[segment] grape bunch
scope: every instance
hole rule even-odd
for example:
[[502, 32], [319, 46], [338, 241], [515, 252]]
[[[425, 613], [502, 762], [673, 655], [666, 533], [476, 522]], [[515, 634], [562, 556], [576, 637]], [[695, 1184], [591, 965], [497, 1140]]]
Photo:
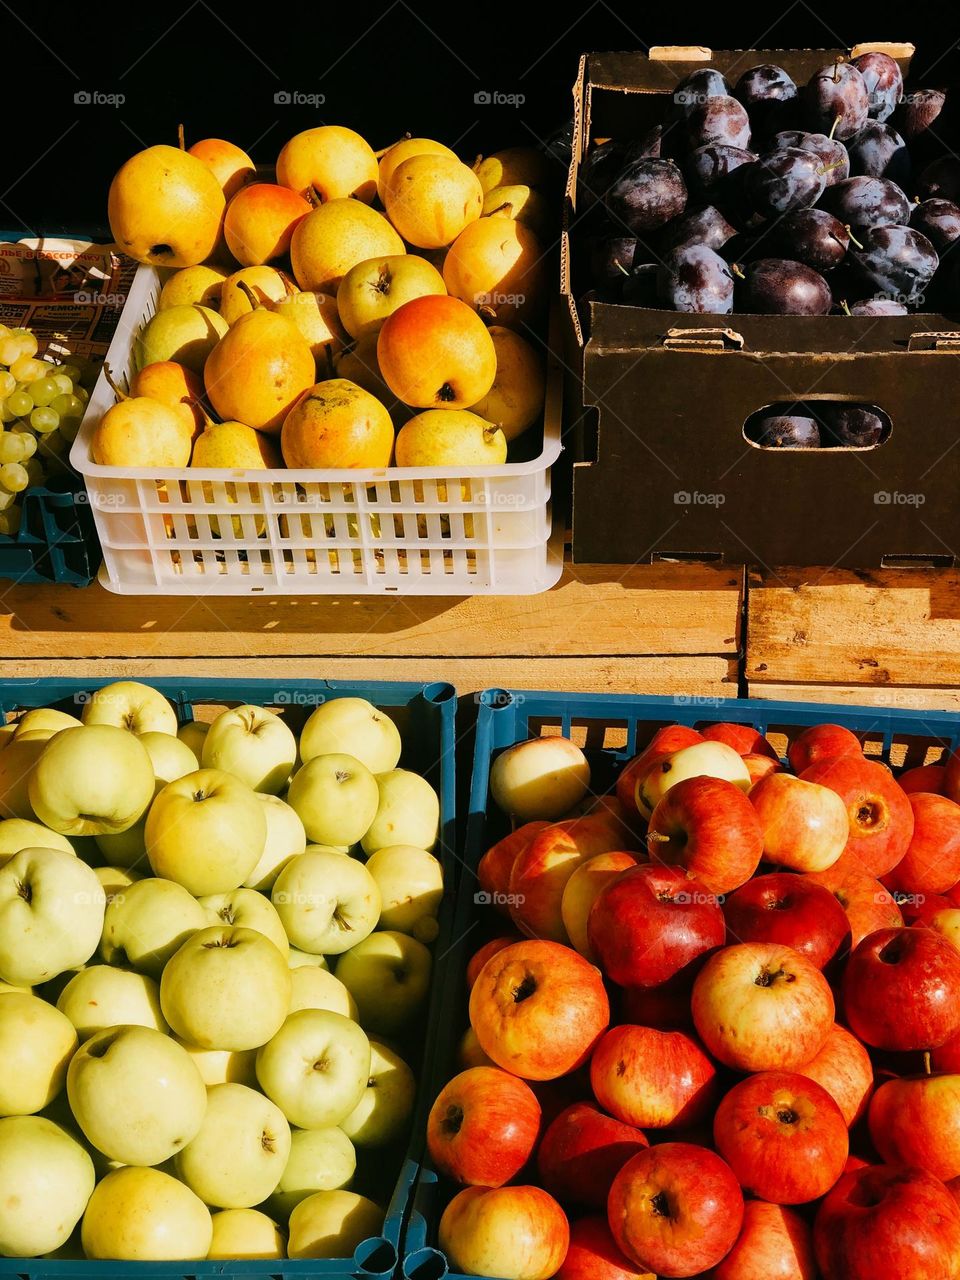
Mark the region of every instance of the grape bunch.
[[797, 85], [783, 68], [769, 64], [748, 68], [734, 85], [716, 68], [698, 68], [677, 87], [664, 122], [637, 137], [614, 137], [591, 149], [580, 168], [577, 207], [586, 293], [578, 299], [663, 307], [692, 313], [884, 316], [957, 307], [960, 288], [960, 251], [951, 252], [960, 235], [960, 160], [949, 146], [950, 103], [944, 92], [923, 88], [905, 92], [900, 64], [879, 50], [824, 66], [804, 85]]
[[27, 488], [45, 483], [51, 470], [66, 454], [77, 433], [90, 394], [81, 382], [86, 372], [79, 363], [56, 364], [51, 358], [37, 358], [39, 346], [36, 336], [28, 330], [0, 325], [0, 534], [11, 535], [18, 531], [22, 517], [18, 499]]

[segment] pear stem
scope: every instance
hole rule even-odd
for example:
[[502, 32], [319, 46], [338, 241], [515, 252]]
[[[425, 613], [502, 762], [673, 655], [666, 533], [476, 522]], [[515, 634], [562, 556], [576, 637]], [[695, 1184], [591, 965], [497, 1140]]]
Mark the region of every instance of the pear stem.
[[400, 142], [411, 139], [412, 135], [408, 130], [395, 142], [374, 152], [375, 158], [380, 159], [389, 151]]
[[[506, 201], [496, 208], [492, 210], [490, 214], [483, 216], [493, 216], [505, 210], [513, 210], [513, 203], [510, 201]], [[511, 216], [508, 212], [508, 217]]]
[[244, 294], [251, 305], [252, 310], [257, 310], [263, 306], [262, 300], [255, 294], [246, 281], [241, 279], [236, 282], [238, 287]]
[[119, 402], [130, 398], [129, 394], [122, 389], [116, 381], [110, 367], [104, 362], [103, 369], [104, 375], [106, 380], [116, 396]]
[[848, 234], [850, 242], [855, 245], [859, 249], [863, 249], [863, 244], [857, 240], [853, 233], [852, 228], [850, 224], [845, 224], [845, 229]]
[[185, 143], [185, 135], [184, 126], [181, 122], [177, 127], [178, 145], [180, 150], [182, 151], [186, 150]]
[[845, 315], [850, 316], [852, 315], [847, 300], [842, 300], [840, 304], [841, 308]]
[[835, 118], [830, 130], [828, 137], [832, 141], [836, 130], [843, 117], [839, 113]]
[[733, 263], [731, 266], [731, 270], [738, 278], [742, 279], [746, 278], [745, 274], [739, 264]]

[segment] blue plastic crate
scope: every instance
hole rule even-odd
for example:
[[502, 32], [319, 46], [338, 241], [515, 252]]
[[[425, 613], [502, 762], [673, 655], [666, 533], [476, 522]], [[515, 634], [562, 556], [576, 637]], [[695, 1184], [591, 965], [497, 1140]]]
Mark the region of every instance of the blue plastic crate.
[[[460, 1036], [468, 1024], [465, 970], [470, 957], [481, 943], [476, 932], [476, 867], [486, 849], [509, 830], [509, 822], [488, 797], [491, 762], [504, 748], [542, 733], [544, 727], [564, 735], [581, 734], [592, 771], [592, 790], [599, 795], [611, 790], [622, 765], [644, 747], [658, 727], [677, 722], [693, 726], [719, 721], [748, 724], [767, 734], [791, 738], [808, 726], [827, 722], [840, 724], [866, 737], [873, 757], [890, 763], [895, 748], [903, 748], [907, 764], [921, 763], [927, 747], [941, 746], [949, 752], [960, 746], [960, 716], [952, 713], [763, 700], [552, 693], [492, 689], [480, 694], [464, 850], [453, 920], [453, 941], [444, 962], [443, 986], [436, 991], [430, 1031], [433, 1098], [457, 1071], [455, 1056]], [[438, 1245], [437, 1229], [452, 1187], [444, 1187], [425, 1152], [425, 1122], [431, 1103], [427, 1100], [423, 1111], [424, 1150], [421, 1171], [404, 1237], [403, 1280], [477, 1280], [453, 1272]]]
[[29, 489], [24, 494], [21, 525], [16, 535], [0, 535], [0, 578], [23, 583], [62, 583], [86, 587], [95, 577], [101, 557], [94, 517], [81, 481], [77, 476], [77, 492], [56, 491], [43, 487]]
[[[400, 764], [422, 773], [437, 790], [440, 802], [440, 835], [436, 852], [443, 866], [446, 889], [439, 916], [440, 933], [433, 949], [435, 967], [434, 992], [445, 970], [439, 961], [450, 944], [454, 900], [452, 863], [455, 835], [455, 690], [447, 683], [301, 680], [162, 678], [148, 681], [172, 702], [181, 721], [192, 719], [194, 704], [252, 703], [281, 708], [302, 708], [307, 711], [329, 699], [347, 696], [363, 697], [392, 714], [401, 729], [403, 748]], [[398, 1172], [390, 1193], [382, 1235], [364, 1241], [349, 1259], [155, 1262], [145, 1263], [0, 1258], [0, 1276], [16, 1276], [26, 1280], [186, 1280], [190, 1277], [322, 1277], [326, 1280], [386, 1280], [397, 1271], [403, 1229], [412, 1207], [423, 1143], [421, 1114], [430, 1106], [434, 1074], [430, 1068], [428, 1021], [432, 1027], [435, 1001], [432, 993], [430, 1012], [409, 1036], [409, 1045], [423, 1048], [422, 1061], [410, 1065], [421, 1068], [418, 1100], [406, 1151], [397, 1154]], [[0, 679], [0, 710], [4, 718], [21, 709], [50, 705], [78, 715], [90, 692], [112, 681], [45, 678], [34, 680]]]

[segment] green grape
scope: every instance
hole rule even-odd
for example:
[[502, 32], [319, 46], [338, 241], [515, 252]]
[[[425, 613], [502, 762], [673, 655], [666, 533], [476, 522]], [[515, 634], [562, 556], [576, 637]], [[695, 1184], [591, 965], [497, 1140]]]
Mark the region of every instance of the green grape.
[[22, 442], [23, 455], [21, 460], [30, 459], [36, 454], [38, 447], [38, 442], [37, 438], [29, 428], [22, 428], [18, 430], [14, 427], [14, 432]]
[[16, 499], [16, 495], [0, 487], [0, 512], [3, 512], [13, 505]]
[[38, 341], [34, 334], [27, 330], [23, 330], [17, 335], [20, 346], [20, 350], [22, 355], [28, 358], [35, 356], [38, 349]]
[[9, 492], [18, 493], [26, 489], [29, 483], [29, 477], [26, 467], [17, 462], [0, 465], [0, 484]]
[[53, 377], [43, 377], [30, 384], [30, 392], [36, 405], [42, 407], [48, 405], [61, 393]]
[[29, 415], [33, 412], [34, 408], [32, 397], [19, 389], [6, 399], [6, 405], [12, 413], [19, 417], [25, 417]]
[[21, 522], [22, 513], [20, 507], [16, 505], [11, 505], [7, 510], [0, 512], [0, 533], [10, 536], [14, 535], [18, 532]]
[[50, 403], [50, 407], [56, 410], [62, 417], [82, 417], [85, 407], [84, 403], [76, 396], [72, 394], [63, 394], [54, 398]]
[[10, 431], [0, 434], [0, 464], [17, 463], [21, 462], [27, 455], [23, 442], [27, 438], [24, 434]]
[[26, 355], [21, 355], [10, 365], [10, 372], [21, 382], [32, 382], [45, 376], [47, 367], [40, 361]]
[[61, 372], [53, 375], [53, 380], [57, 387], [59, 394], [64, 395], [72, 394], [73, 388], [73, 383], [72, 379]]
[[80, 367], [73, 363], [69, 363], [59, 366], [59, 373], [69, 379], [72, 383], [76, 383], [80, 377]]
[[34, 408], [30, 415], [30, 426], [36, 431], [42, 434], [53, 431], [59, 426], [60, 416], [56, 411], [48, 407]]
[[0, 372], [0, 398], [5, 398], [14, 392], [17, 386], [16, 379], [6, 369]]
[[0, 424], [7, 424], [17, 419], [16, 415], [10, 410], [6, 401], [0, 402]]
[[15, 338], [5, 338], [0, 340], [0, 364], [8, 366], [14, 363], [20, 356], [20, 348], [19, 341]]
[[89, 391], [84, 387], [75, 385], [74, 393], [78, 399], [80, 399], [85, 406], [89, 400]]

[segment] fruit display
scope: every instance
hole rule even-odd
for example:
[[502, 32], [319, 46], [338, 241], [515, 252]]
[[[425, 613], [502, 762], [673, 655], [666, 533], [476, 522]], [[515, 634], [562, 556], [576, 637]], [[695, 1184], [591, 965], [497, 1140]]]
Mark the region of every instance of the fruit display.
[[409, 1060], [418, 1061], [443, 889], [437, 793], [426, 779], [399, 766], [403, 742], [395, 721], [361, 697], [329, 696], [307, 714], [250, 704], [226, 707], [210, 723], [180, 722], [166, 697], [149, 685], [123, 680], [75, 700], [76, 717], [60, 707], [34, 708], [8, 724], [0, 754], [0, 1039], [6, 1065], [0, 1089], [0, 1255], [138, 1261], [210, 1258], [350, 1258], [359, 1242], [380, 1233], [411, 1125], [418, 1084]]
[[940, 92], [905, 85], [901, 67], [889, 54], [876, 50], [825, 65], [800, 85], [781, 67], [766, 63], [744, 69], [735, 82], [713, 68], [699, 68], [687, 76], [665, 104], [662, 124], [637, 136], [622, 134], [595, 143], [580, 165], [577, 194], [580, 304], [595, 300], [695, 313], [821, 316], [831, 314], [882, 316], [949, 307], [955, 302], [955, 265], [949, 252], [960, 231], [958, 164], [949, 147], [941, 115], [949, 100]]
[[538, 187], [547, 177], [541, 152], [518, 147], [466, 164], [439, 141], [408, 137], [378, 153], [349, 128], [324, 124], [288, 140], [269, 174], [229, 142], [207, 138], [186, 150], [162, 145], [147, 148], [124, 163], [111, 184], [108, 216], [118, 246], [139, 262], [162, 268], [167, 276], [157, 306], [136, 337], [131, 386], [95, 425], [89, 451], [97, 466], [327, 469], [496, 466], [509, 460], [512, 442], [541, 418], [545, 397], [544, 329], [548, 297], [547, 204]]
[[[489, 775], [491, 844], [462, 891], [461, 1006], [470, 1018], [445, 1084], [440, 1076], [427, 1130], [427, 1150], [442, 1187], [437, 1239], [452, 1272], [517, 1280], [619, 1280], [625, 1277], [710, 1277], [714, 1280], [952, 1280], [960, 1261], [960, 1076], [960, 953], [959, 900], [960, 756], [896, 772], [845, 726], [826, 723], [788, 732], [786, 760], [749, 724], [663, 725], [613, 777], [613, 751], [585, 751], [562, 734], [531, 738], [493, 754]], [[712, 117], [715, 128], [743, 124], [732, 108]]]

